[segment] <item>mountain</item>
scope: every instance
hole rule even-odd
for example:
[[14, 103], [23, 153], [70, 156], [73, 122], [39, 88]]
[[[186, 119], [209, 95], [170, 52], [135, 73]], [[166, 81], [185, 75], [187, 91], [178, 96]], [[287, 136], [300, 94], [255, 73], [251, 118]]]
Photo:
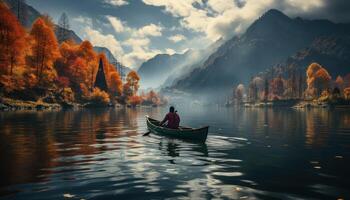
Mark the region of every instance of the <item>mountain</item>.
[[[23, 15], [20, 20], [20, 21], [25, 28], [30, 29], [32, 25], [37, 18], [41, 16], [40, 12], [35, 9], [31, 6], [21, 1], [20, 7], [20, 11], [21, 15]], [[18, 0], [4, 0], [5, 2], [9, 7], [13, 13], [17, 15], [18, 11]], [[82, 41], [80, 37], [73, 31], [71, 30], [67, 30], [68, 37], [70, 38], [77, 43], [81, 43]], [[58, 38], [59, 33], [64, 28], [62, 28], [57, 25], [55, 25], [55, 33], [57, 38], [59, 42], [61, 42], [59, 36]]]
[[[24, 27], [29, 28], [30, 28], [32, 24], [37, 18], [41, 16], [41, 14], [35, 9], [31, 6], [27, 4], [22, 1], [20, 1], [20, 13], [22, 13], [22, 17], [20, 20], [20, 21]], [[8, 6], [13, 13], [17, 16], [18, 10], [18, 0], [4, 0], [4, 1]]]
[[[83, 41], [82, 40], [73, 30], [67, 30], [68, 38], [72, 39], [75, 43], [79, 44]], [[63, 42], [62, 40], [59, 36], [59, 32], [62, 31], [63, 28], [57, 25], [55, 25], [55, 34], [57, 38], [60, 43]]]
[[223, 43], [223, 39], [219, 39], [208, 47], [209, 48], [198, 50], [193, 50], [191, 49], [182, 54], [175, 54], [171, 55], [167, 54], [159, 54], [148, 60], [141, 65], [138, 72], [141, 78], [141, 84], [146, 88], [153, 88], [166, 87], [172, 85], [174, 81], [179, 79], [190, 72], [194, 69], [201, 66], [203, 63], [209, 56], [212, 53]]
[[186, 52], [185, 54], [175, 54], [171, 55], [167, 54], [159, 54], [150, 59], [143, 63], [137, 71], [141, 79], [141, 85], [146, 88], [155, 88], [160, 86], [166, 79], [170, 74], [175, 66], [179, 65], [182, 61], [183, 62], [186, 56]]
[[329, 73], [332, 77], [334, 79], [339, 75], [343, 76], [350, 73], [349, 62], [350, 64], [350, 37], [338, 38], [340, 37], [327, 37], [323, 36], [317, 38], [312, 42], [310, 46], [306, 48], [299, 51], [293, 55], [289, 57], [284, 61], [261, 73], [257, 74], [257, 76], [266, 76], [270, 78], [276, 77], [280, 75], [286, 77], [293, 71], [304, 76], [306, 75], [306, 69], [311, 63], [316, 62], [322, 65]]
[[273, 9], [265, 13], [248, 28], [245, 33], [238, 37], [234, 37], [225, 43], [204, 62], [203, 66], [194, 70], [185, 77], [172, 85], [171, 89], [194, 93], [223, 94], [229, 92], [232, 86], [241, 82], [246, 83], [252, 76], [273, 66], [282, 62], [291, 55], [302, 49], [307, 48], [317, 38], [321, 36], [347, 37], [350, 33], [350, 24], [336, 24], [326, 20], [306, 20], [299, 18], [292, 19], [277, 10]]

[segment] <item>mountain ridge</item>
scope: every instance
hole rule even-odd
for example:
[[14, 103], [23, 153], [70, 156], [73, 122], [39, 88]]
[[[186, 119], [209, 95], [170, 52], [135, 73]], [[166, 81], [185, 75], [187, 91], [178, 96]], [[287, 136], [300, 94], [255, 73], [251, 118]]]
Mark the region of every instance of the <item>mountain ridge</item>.
[[221, 46], [206, 60], [201, 68], [195, 70], [184, 78], [178, 81], [169, 88], [194, 93], [219, 93], [223, 94], [229, 92], [232, 86], [242, 82], [247, 83], [251, 76], [267, 69], [272, 66], [281, 62], [296, 52], [310, 45], [315, 38], [321, 36], [332, 36], [343, 37], [350, 34], [350, 28], [349, 24], [337, 24], [327, 20], [307, 20], [299, 18], [292, 19], [278, 10], [273, 9], [268, 11], [255, 21], [248, 28], [245, 33], [238, 37], [233, 37]]

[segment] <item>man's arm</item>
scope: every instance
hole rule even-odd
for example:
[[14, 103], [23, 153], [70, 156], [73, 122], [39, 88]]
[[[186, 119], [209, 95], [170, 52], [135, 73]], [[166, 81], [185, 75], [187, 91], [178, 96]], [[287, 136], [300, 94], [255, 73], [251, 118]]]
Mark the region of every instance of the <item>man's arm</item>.
[[162, 126], [168, 119], [168, 113], [160, 123], [160, 126]]

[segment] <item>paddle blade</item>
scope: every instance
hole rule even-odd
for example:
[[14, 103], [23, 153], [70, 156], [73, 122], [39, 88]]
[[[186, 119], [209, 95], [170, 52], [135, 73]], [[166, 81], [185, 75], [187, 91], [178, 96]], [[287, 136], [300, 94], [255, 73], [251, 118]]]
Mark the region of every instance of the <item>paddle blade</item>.
[[152, 132], [149, 131], [145, 133], [144, 132], [143, 136], [147, 136], [148, 135]]

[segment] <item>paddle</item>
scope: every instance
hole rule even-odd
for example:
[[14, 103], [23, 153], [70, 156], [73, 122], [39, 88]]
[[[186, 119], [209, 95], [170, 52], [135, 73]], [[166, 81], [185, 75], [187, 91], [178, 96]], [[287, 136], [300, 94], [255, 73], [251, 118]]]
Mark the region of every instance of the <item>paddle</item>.
[[150, 134], [152, 132], [150, 131], [149, 131], [145, 133], [141, 136], [146, 136]]

